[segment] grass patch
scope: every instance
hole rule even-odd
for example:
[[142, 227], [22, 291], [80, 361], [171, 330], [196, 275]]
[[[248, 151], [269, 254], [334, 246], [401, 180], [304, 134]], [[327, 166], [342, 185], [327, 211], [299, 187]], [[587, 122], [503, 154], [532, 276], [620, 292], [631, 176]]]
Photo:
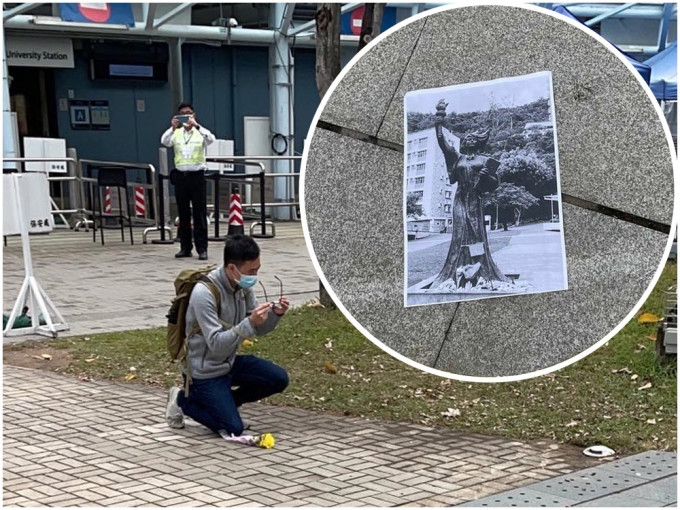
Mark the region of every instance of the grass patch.
[[[259, 355], [284, 366], [290, 374], [291, 384], [287, 391], [268, 400], [270, 404], [294, 406], [344, 415], [362, 416], [384, 420], [411, 422], [464, 431], [503, 436], [523, 440], [546, 438], [582, 446], [603, 443], [624, 454], [652, 449], [676, 450], [677, 404], [676, 362], [659, 363], [650, 336], [656, 333], [656, 325], [640, 325], [634, 319], [610, 342], [586, 358], [553, 374], [515, 383], [489, 384], [456, 382], [420, 372], [390, 357], [363, 337], [337, 310], [302, 308], [291, 311], [274, 333], [256, 340], [253, 346], [242, 348], [241, 352]], [[44, 345], [67, 349], [73, 361], [61, 371], [80, 377], [167, 386], [178, 382], [178, 366], [169, 363], [165, 348], [165, 329], [102, 334], [54, 341], [47, 344], [28, 343], [4, 348], [10, 352], [25, 349], [39, 349]], [[663, 315], [663, 292], [677, 280], [677, 264], [668, 263], [656, 288], [640, 311]], [[450, 408], [459, 409], [460, 416], [450, 419], [442, 415]]]

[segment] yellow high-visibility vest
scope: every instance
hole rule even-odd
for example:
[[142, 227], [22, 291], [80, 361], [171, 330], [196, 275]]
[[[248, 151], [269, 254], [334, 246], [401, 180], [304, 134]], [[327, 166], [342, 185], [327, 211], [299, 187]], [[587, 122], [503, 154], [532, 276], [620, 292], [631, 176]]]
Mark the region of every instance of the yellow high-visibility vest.
[[193, 128], [188, 132], [183, 128], [180, 127], [173, 132], [171, 140], [174, 151], [174, 159], [175, 167], [180, 170], [190, 166], [194, 167], [205, 164], [205, 153], [204, 138], [197, 129]]

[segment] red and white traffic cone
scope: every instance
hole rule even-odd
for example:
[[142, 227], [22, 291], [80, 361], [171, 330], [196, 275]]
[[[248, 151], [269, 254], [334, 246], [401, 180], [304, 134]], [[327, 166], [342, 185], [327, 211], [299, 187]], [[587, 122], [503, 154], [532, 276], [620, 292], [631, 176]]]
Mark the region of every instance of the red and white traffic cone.
[[229, 222], [228, 231], [228, 236], [231, 236], [239, 234], [244, 234], [244, 224], [242, 212], [241, 199], [240, 195], [237, 193], [232, 193], [230, 200], [230, 206], [228, 224]]
[[104, 209], [104, 213], [107, 214], [111, 214], [112, 212], [111, 192], [110, 187], [105, 187]]
[[144, 188], [140, 186], [141, 187], [135, 187], [135, 210], [136, 216], [140, 216], [145, 217], [146, 215], [145, 197]]

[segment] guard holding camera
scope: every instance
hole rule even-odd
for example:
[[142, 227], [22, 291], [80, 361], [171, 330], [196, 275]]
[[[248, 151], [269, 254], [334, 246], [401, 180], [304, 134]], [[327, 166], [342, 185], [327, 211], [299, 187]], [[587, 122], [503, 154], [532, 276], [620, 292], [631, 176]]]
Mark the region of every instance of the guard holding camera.
[[206, 146], [215, 141], [215, 136], [207, 129], [197, 123], [193, 107], [188, 103], [181, 103], [178, 108], [178, 114], [171, 119], [171, 127], [161, 136], [161, 143], [165, 146], [173, 148], [175, 168], [170, 172], [170, 182], [174, 184], [179, 216], [178, 234], [181, 242], [181, 250], [175, 254], [175, 258], [192, 257], [192, 229], [191, 222], [193, 216], [193, 241], [200, 260], [207, 260], [207, 219], [205, 173], [206, 167]]

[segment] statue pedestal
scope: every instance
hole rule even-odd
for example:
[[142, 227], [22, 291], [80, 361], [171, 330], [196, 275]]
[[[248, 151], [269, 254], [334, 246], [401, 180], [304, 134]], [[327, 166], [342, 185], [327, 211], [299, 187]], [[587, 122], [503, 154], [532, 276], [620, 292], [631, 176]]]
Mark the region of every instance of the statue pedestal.
[[524, 294], [530, 286], [525, 280], [516, 280], [511, 284], [507, 284], [503, 283], [501, 288], [495, 290], [479, 289], [462, 290], [451, 292], [445, 292], [439, 289], [431, 289], [427, 287], [432, 284], [436, 276], [424, 280], [407, 288], [406, 294], [408, 306], [414, 305], [453, 302], [482, 299], [493, 297], [509, 296], [513, 295]]

